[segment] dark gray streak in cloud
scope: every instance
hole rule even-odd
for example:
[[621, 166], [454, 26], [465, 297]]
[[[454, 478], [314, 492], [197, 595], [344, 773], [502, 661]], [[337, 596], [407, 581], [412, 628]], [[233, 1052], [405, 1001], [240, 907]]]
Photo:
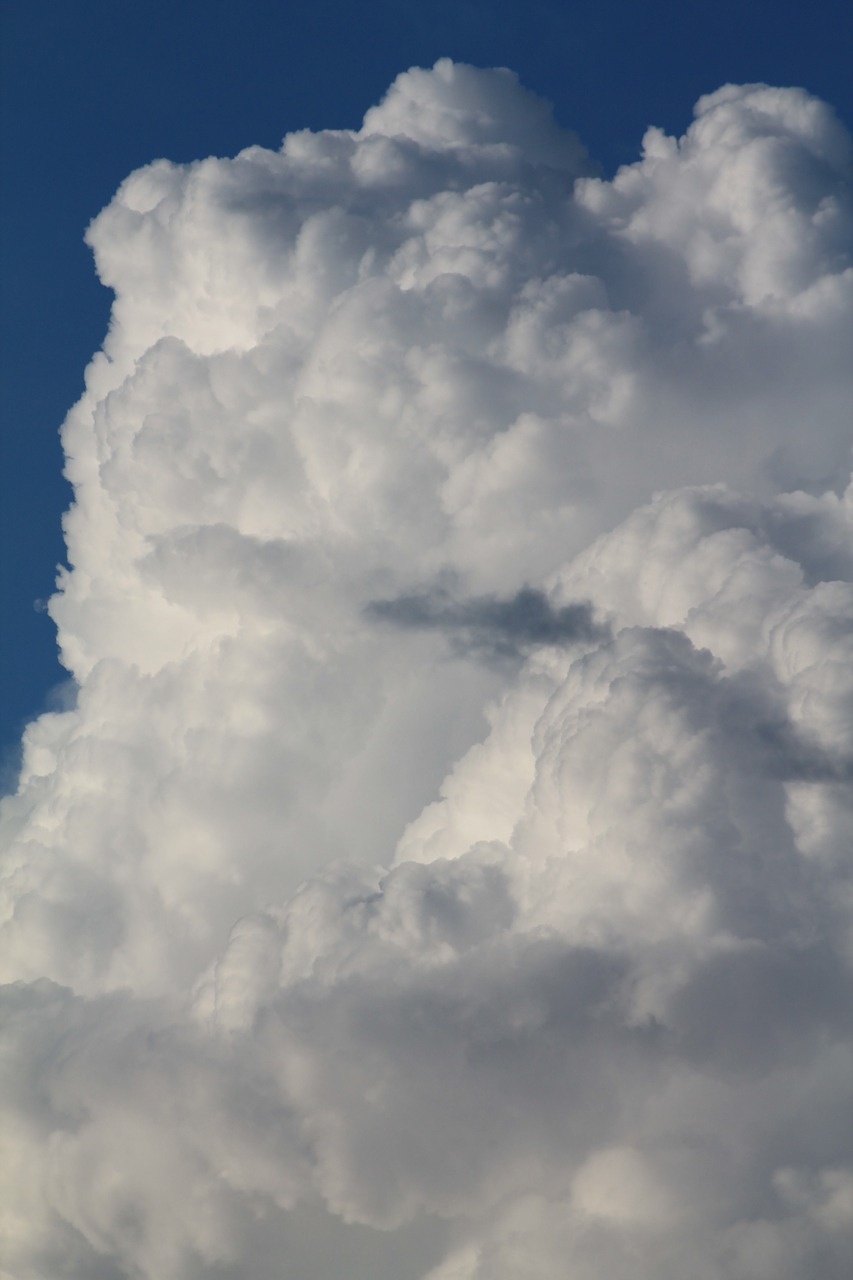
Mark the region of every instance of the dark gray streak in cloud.
[[530, 588], [523, 588], [507, 600], [485, 595], [457, 601], [444, 589], [370, 602], [365, 612], [377, 619], [405, 629], [441, 631], [445, 634], [455, 652], [493, 660], [518, 657], [531, 648], [543, 645], [564, 645], [579, 641], [601, 639], [609, 635], [608, 629], [596, 622], [590, 605], [584, 602], [574, 603], [555, 609], [543, 592]]
[[775, 705], [770, 692], [748, 671], [725, 678], [720, 687], [719, 718], [729, 752], [737, 753], [744, 774], [750, 773], [781, 781], [798, 781], [833, 784], [853, 781], [853, 757], [846, 753], [829, 751], [817, 741], [804, 734], [792, 721], [784, 708]]

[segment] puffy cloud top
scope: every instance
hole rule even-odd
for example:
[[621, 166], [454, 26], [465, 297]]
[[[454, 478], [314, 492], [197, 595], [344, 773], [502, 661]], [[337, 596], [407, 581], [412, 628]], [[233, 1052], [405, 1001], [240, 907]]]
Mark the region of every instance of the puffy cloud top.
[[284, 1263], [298, 1276], [427, 1279], [841, 1280], [848, 1272], [853, 1193], [849, 1145], [853, 666], [853, 486], [850, 482], [850, 139], [829, 109], [800, 90], [728, 86], [701, 100], [684, 139], [649, 129], [641, 158], [606, 181], [515, 75], [442, 62], [402, 74], [357, 132], [291, 133], [280, 148], [180, 166], [161, 160], [130, 176], [88, 231], [101, 278], [116, 291], [110, 331], [63, 431], [75, 502], [65, 521], [71, 566], [50, 606], [77, 702], [28, 726], [19, 792], [3, 801], [4, 1144], [0, 1220], [14, 1280], [260, 1278]]
[[455, 151], [471, 152], [493, 147], [495, 160], [507, 155], [523, 158], [533, 165], [548, 165], [565, 171], [574, 178], [583, 169], [587, 153], [575, 135], [555, 125], [549, 104], [521, 88], [514, 73], [504, 67], [485, 74], [478, 69], [446, 59], [439, 60], [431, 70], [414, 68], [398, 77], [381, 104], [367, 112], [361, 134], [386, 139], [402, 135], [424, 148], [440, 152]]

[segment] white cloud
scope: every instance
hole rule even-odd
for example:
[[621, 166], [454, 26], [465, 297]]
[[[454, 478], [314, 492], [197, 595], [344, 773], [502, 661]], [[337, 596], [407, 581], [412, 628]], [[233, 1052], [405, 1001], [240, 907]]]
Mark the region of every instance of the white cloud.
[[835, 1280], [846, 1273], [850, 1207], [849, 1165], [853, 635], [849, 398], [849, 139], [827, 108], [799, 91], [729, 86], [702, 100], [685, 139], [648, 131], [642, 159], [606, 182], [513, 75], [443, 62], [401, 75], [359, 131], [291, 134], [280, 149], [179, 166], [160, 161], [131, 176], [88, 232], [101, 276], [117, 292], [110, 335], [64, 428], [76, 500], [66, 524], [71, 568], [51, 606], [79, 702], [28, 727], [19, 793], [4, 802], [3, 981], [7, 1009], [2, 1224], [14, 1278], [264, 1277], [283, 1258], [306, 1280], [341, 1271], [404, 1280], [593, 1278]]

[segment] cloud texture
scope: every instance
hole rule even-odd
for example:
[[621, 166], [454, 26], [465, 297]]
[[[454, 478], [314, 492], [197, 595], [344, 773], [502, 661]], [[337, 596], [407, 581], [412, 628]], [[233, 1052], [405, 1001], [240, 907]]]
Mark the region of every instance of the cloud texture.
[[75, 502], [65, 521], [70, 565], [50, 606], [78, 700], [28, 726], [19, 792], [4, 801], [2, 1234], [13, 1280], [336, 1280], [803, 1280], [847, 1276], [853, 1213], [850, 978], [853, 959], [853, 487], [850, 483], [850, 139], [827, 107], [799, 90], [728, 86], [702, 100], [683, 139], [648, 130], [641, 159], [607, 181], [513, 74], [442, 63], [401, 75], [358, 132], [291, 133], [281, 148], [181, 166], [159, 161], [131, 175], [88, 232], [101, 279], [116, 292], [110, 331], [63, 431]]

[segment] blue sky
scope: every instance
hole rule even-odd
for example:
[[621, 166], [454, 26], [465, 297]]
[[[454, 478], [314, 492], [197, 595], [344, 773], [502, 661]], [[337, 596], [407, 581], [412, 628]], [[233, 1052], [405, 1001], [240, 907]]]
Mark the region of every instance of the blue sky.
[[23, 724], [45, 706], [63, 673], [57, 665], [53, 624], [37, 604], [52, 592], [56, 562], [63, 556], [60, 517], [70, 494], [60, 475], [59, 424], [81, 390], [84, 366], [103, 338], [111, 297], [97, 282], [82, 232], [130, 170], [158, 156], [187, 161], [211, 153], [227, 155], [255, 142], [272, 148], [291, 129], [356, 126], [399, 71], [446, 55], [481, 65], [510, 65], [528, 87], [555, 102], [557, 120], [576, 129], [606, 172], [635, 157], [642, 133], [650, 122], [681, 133], [697, 97], [729, 80], [801, 85], [832, 103], [848, 124], [853, 116], [849, 70], [851, 7], [833, 0], [811, 2], [627, 3], [617, 0], [556, 4], [541, 0], [415, 4], [404, 0], [379, 0], [371, 5], [315, 0], [310, 4], [93, 0], [73, 5], [55, 0], [7, 0], [2, 24], [2, 340], [2, 660], [0, 664], [0, 746], [8, 778]]

